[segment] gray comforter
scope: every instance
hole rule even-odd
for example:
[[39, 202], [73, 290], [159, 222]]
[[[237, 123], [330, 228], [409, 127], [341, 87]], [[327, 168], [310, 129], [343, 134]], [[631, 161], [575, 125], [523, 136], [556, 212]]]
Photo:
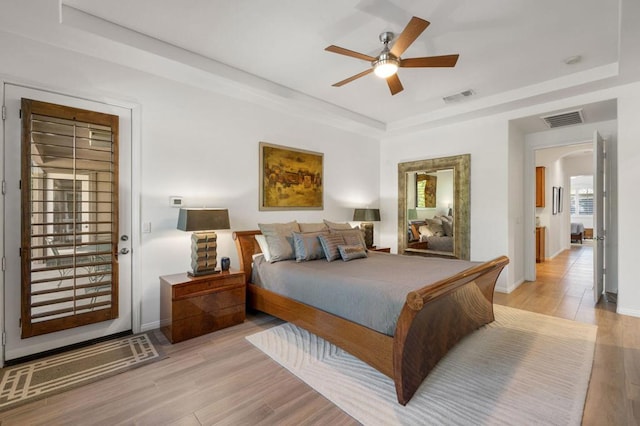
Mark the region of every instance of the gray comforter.
[[474, 262], [413, 256], [402, 256], [377, 252], [370, 252], [368, 257], [347, 262], [319, 260], [298, 263], [292, 260], [273, 263], [269, 263], [261, 256], [257, 256], [254, 261], [253, 283], [259, 286], [357, 323], [390, 336], [394, 335], [397, 320], [409, 292], [434, 283], [478, 264]]

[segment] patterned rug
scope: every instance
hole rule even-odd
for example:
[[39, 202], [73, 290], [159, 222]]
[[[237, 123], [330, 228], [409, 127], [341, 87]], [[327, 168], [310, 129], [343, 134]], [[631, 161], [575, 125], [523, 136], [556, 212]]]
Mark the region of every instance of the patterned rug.
[[351, 355], [318, 337], [291, 324], [284, 324], [247, 337], [250, 342], [364, 425], [485, 425], [490, 424], [519, 425], [580, 425], [593, 362], [597, 326], [590, 325], [496, 305], [495, 310], [496, 321], [469, 335], [448, 353], [425, 380], [406, 406], [398, 405], [393, 381]]
[[1, 369], [2, 375], [0, 383], [0, 411], [8, 410], [22, 404], [111, 376], [164, 358], [154, 337], [151, 333], [141, 333], [103, 342], [93, 345], [18, 365]]

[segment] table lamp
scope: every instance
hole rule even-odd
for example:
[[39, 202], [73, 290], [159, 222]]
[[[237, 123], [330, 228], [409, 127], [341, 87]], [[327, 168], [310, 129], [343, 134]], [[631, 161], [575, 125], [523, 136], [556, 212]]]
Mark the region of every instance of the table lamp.
[[216, 273], [217, 257], [217, 235], [213, 230], [230, 229], [229, 215], [227, 209], [194, 208], [180, 208], [177, 229], [192, 232], [191, 241], [191, 265], [192, 271], [188, 271], [188, 276], [198, 276]]
[[353, 221], [358, 221], [363, 222], [359, 225], [364, 232], [365, 243], [368, 248], [373, 246], [374, 238], [374, 225], [370, 222], [376, 221], [380, 221], [380, 213], [379, 209], [354, 209]]

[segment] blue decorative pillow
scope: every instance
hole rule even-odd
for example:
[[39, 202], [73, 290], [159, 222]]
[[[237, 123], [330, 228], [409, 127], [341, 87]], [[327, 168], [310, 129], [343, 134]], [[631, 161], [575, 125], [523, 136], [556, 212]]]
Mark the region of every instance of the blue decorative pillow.
[[320, 235], [317, 237], [321, 244], [325, 257], [328, 262], [338, 259], [341, 257], [340, 253], [338, 249], [339, 245], [344, 245], [345, 243], [344, 239], [341, 234], [332, 233], [328, 234]]
[[359, 245], [339, 245], [338, 247], [340, 255], [343, 261], [349, 261], [355, 259], [364, 258], [368, 257], [365, 249], [362, 245], [358, 244]]
[[325, 234], [321, 232], [316, 232], [302, 233], [294, 232], [293, 235], [294, 248], [296, 261], [299, 262], [320, 259], [324, 258], [325, 256], [323, 249], [318, 237]]

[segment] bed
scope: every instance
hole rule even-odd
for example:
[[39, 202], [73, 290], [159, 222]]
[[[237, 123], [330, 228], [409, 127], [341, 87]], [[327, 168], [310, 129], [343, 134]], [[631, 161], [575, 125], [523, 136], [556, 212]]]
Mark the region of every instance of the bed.
[[[508, 258], [502, 256], [491, 261], [479, 264], [429, 285], [407, 292], [404, 303], [398, 316], [393, 335], [389, 335], [261, 287], [251, 282], [254, 255], [261, 252], [255, 237], [261, 233], [257, 230], [233, 232], [233, 237], [239, 254], [240, 266], [247, 278], [247, 295], [249, 308], [264, 312], [301, 327], [327, 340], [362, 360], [394, 380], [398, 402], [403, 405], [407, 404], [424, 379], [441, 358], [460, 340], [483, 325], [493, 321], [493, 294], [496, 281], [501, 271], [508, 263]], [[398, 256], [386, 254], [375, 253], [381, 256]]]
[[415, 220], [410, 222], [409, 227], [409, 233], [408, 248], [425, 249], [436, 251], [453, 253], [454, 249], [453, 222], [448, 216], [440, 216], [435, 218], [422, 220]]

